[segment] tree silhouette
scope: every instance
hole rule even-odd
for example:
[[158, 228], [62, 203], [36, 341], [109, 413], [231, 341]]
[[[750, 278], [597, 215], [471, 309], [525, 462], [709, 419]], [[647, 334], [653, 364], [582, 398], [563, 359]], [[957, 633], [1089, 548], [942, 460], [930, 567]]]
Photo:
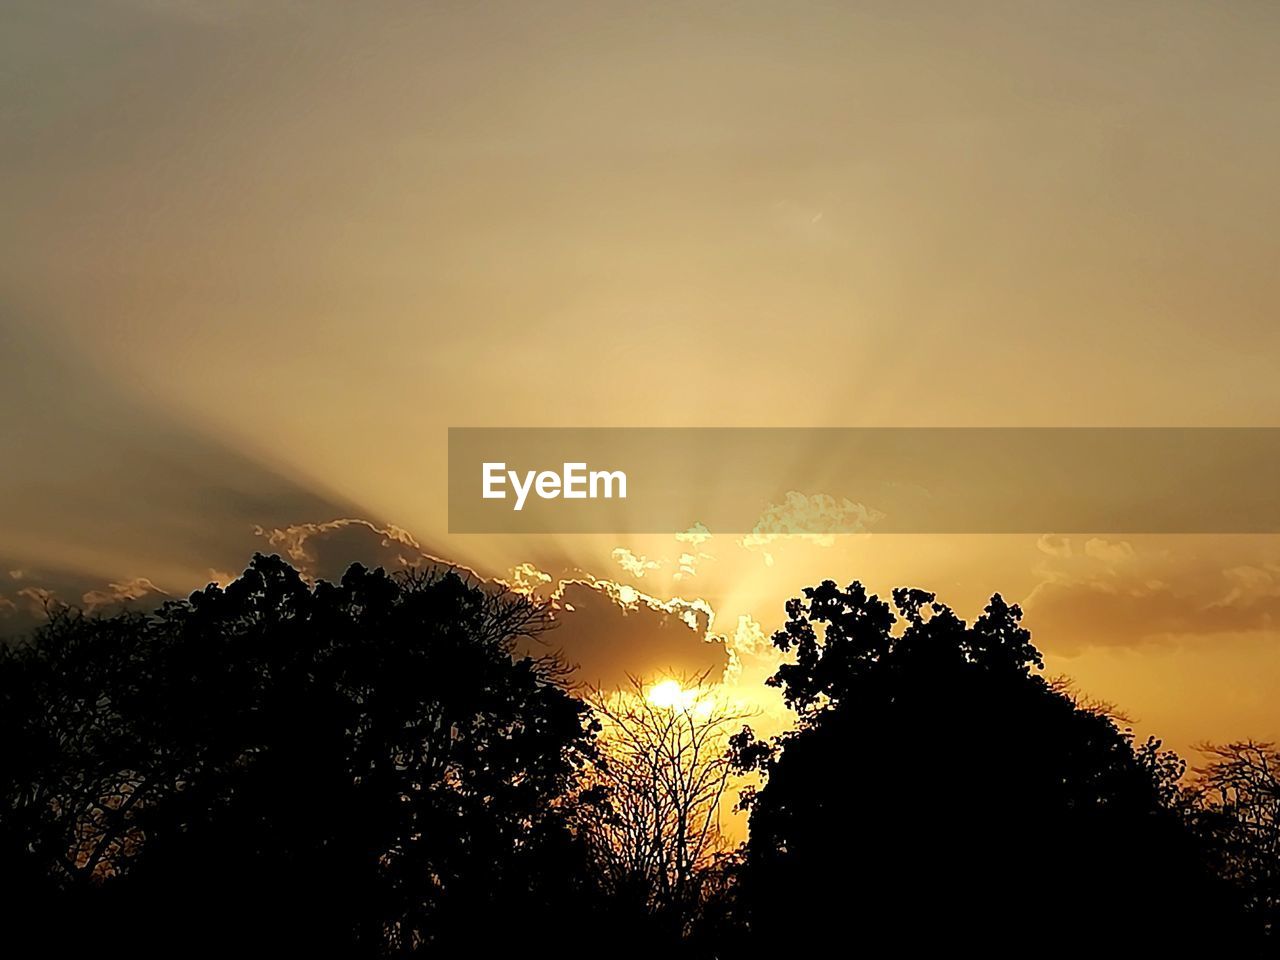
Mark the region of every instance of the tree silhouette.
[[900, 946], [931, 947], [963, 943], [999, 951], [1067, 952], [1187, 947], [1211, 935], [1222, 946], [1221, 900], [1182, 821], [1164, 801], [1179, 764], [1153, 740], [1135, 750], [1131, 732], [1036, 674], [1043, 662], [1021, 622], [1021, 612], [997, 595], [971, 625], [922, 590], [894, 590], [892, 606], [854, 583], [844, 590], [827, 580], [787, 604], [787, 621], [772, 641], [794, 657], [770, 679], [798, 715], [797, 728], [768, 744], [743, 733], [733, 741], [740, 767], [761, 770], [765, 785], [746, 801], [752, 811], [744, 887], [753, 943], [771, 948], [814, 949], [821, 945], [890, 939]]
[[[1190, 789], [1182, 785], [1184, 763], [1154, 740], [1138, 744], [1120, 714], [1038, 674], [1043, 664], [1017, 609], [996, 596], [971, 624], [921, 590], [895, 590], [891, 602], [827, 581], [789, 602], [774, 644], [789, 657], [770, 680], [797, 715], [794, 729], [767, 743], [733, 729], [744, 717], [695, 679], [660, 690], [595, 691], [589, 704], [568, 692], [565, 666], [539, 644], [548, 611], [528, 599], [444, 573], [388, 574], [353, 565], [338, 583], [308, 582], [280, 558], [257, 556], [239, 579], [147, 613], [94, 618], [61, 608], [27, 641], [0, 649], [0, 891], [12, 940], [35, 934], [64, 954], [331, 956], [481, 956], [593, 946], [619, 956], [754, 956], [835, 949], [946, 948], [961, 942], [998, 955], [1251, 948], [1250, 929], [1272, 930], [1276, 907], [1277, 753], [1266, 743], [1218, 747]], [[763, 784], [743, 798], [751, 813], [748, 844], [731, 856], [716, 827], [732, 766]]]
[[467, 584], [455, 574], [396, 576], [353, 566], [339, 582], [309, 584], [278, 557], [260, 557], [226, 590], [213, 585], [153, 614], [94, 619], [64, 610], [25, 643], [0, 653], [1, 784], [0, 851], [8, 901], [31, 926], [55, 925], [67, 949], [129, 948], [135, 955], [226, 951], [350, 956], [490, 950], [554, 939], [543, 916], [572, 910], [586, 918], [593, 896], [584, 847], [569, 829], [570, 788], [595, 749], [590, 711], [564, 689], [556, 659], [516, 655], [517, 643], [544, 630], [545, 612], [528, 600]]
[[638, 678], [631, 678], [630, 688], [617, 691], [594, 690], [587, 699], [601, 721], [600, 756], [589, 782], [604, 799], [601, 812], [582, 824], [605, 888], [617, 899], [637, 899], [677, 936], [687, 936], [700, 918], [703, 907], [716, 890], [730, 849], [721, 832], [721, 802], [733, 773], [727, 744], [733, 727], [748, 716], [710, 686], [705, 675], [668, 680], [647, 688]]
[[1190, 822], [1205, 837], [1215, 858], [1218, 870], [1239, 892], [1261, 935], [1273, 942], [1280, 933], [1280, 754], [1271, 743], [1243, 741], [1203, 747], [1209, 761], [1198, 770], [1188, 792]]

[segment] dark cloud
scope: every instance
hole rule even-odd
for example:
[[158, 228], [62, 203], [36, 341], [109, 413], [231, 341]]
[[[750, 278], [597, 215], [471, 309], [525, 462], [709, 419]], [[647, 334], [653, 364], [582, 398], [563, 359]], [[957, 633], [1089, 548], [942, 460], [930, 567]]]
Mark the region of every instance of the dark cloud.
[[661, 601], [608, 581], [573, 580], [562, 583], [558, 591], [557, 625], [547, 638], [576, 668], [576, 678], [584, 684], [612, 688], [625, 686], [629, 674], [646, 680], [656, 675], [692, 676], [710, 671], [713, 679], [719, 679], [729, 659], [724, 644], [717, 638], [707, 636], [712, 612], [702, 603], [680, 600]]
[[[702, 600], [659, 599], [613, 581], [589, 579], [556, 580], [527, 563], [516, 568], [505, 582], [517, 590], [534, 592], [552, 604], [556, 624], [546, 640], [576, 666], [575, 680], [585, 685], [623, 686], [629, 674], [646, 678], [658, 675], [690, 676], [708, 672], [719, 680], [729, 659], [721, 639], [708, 636], [713, 610]], [[14, 597], [0, 593], [0, 635], [25, 632], [43, 618], [45, 603], [65, 603], [98, 613], [110, 613], [124, 607], [147, 609], [174, 594], [183, 595], [212, 581], [227, 582], [253, 549], [279, 554], [312, 579], [338, 580], [354, 561], [393, 572], [409, 567], [455, 568], [478, 581], [504, 586], [430, 553], [408, 530], [350, 515], [276, 526], [256, 525], [256, 537], [232, 550], [206, 550], [222, 568], [207, 568], [206, 579], [165, 590], [143, 575], [103, 581], [79, 572], [24, 570]], [[220, 497], [224, 506], [235, 498]], [[240, 517], [248, 519], [248, 503]]]
[[149, 598], [157, 603], [170, 596], [146, 577], [138, 577], [125, 581], [109, 583], [106, 588], [87, 591], [80, 597], [80, 603], [87, 612], [94, 612]]
[[724, 644], [717, 638], [708, 638], [713, 611], [703, 600], [662, 600], [616, 582], [588, 577], [559, 580], [530, 563], [519, 564], [501, 581], [492, 580], [431, 553], [408, 531], [393, 524], [376, 524], [363, 519], [346, 518], [259, 531], [267, 551], [278, 552], [310, 577], [334, 580], [354, 561], [395, 572], [408, 566], [458, 569], [475, 580], [524, 592], [552, 605], [556, 625], [544, 639], [576, 667], [575, 680], [584, 684], [611, 687], [625, 685], [629, 673], [646, 678], [655, 674], [694, 675], [709, 671], [718, 679], [729, 660]]
[[[1272, 632], [1280, 626], [1280, 563], [1257, 556], [1248, 556], [1249, 562], [1229, 562], [1218, 550], [1205, 554], [1120, 540], [1054, 538], [1041, 540], [1040, 549], [1047, 556], [1039, 571], [1042, 580], [1026, 599], [1027, 622], [1044, 648], [1069, 655], [1091, 646], [1130, 647], [1153, 643], [1189, 642], [1217, 636]], [[1241, 542], [1235, 546], [1247, 555], [1266, 545]]]
[[[21, 576], [14, 577], [11, 570], [7, 582], [0, 578], [0, 640], [24, 635], [46, 620], [49, 608], [74, 607], [91, 614], [110, 615], [124, 609], [149, 610], [172, 596], [145, 576], [106, 581], [78, 570], [32, 568], [20, 571]], [[205, 584], [189, 584], [193, 590]]]
[[264, 552], [277, 552], [308, 577], [337, 581], [352, 563], [358, 562], [372, 568], [381, 567], [392, 572], [409, 567], [458, 568], [454, 564], [427, 551], [409, 531], [393, 524], [376, 524], [368, 520], [348, 517], [321, 522], [309, 522], [271, 529], [258, 528], [256, 532], [263, 540], [258, 549]]

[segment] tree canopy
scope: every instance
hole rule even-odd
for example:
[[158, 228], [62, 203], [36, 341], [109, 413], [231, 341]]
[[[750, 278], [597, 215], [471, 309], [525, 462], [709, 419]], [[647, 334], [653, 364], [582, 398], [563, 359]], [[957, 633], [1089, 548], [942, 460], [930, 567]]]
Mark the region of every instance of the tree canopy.
[[1015, 607], [996, 595], [971, 625], [925, 591], [897, 589], [888, 603], [855, 582], [843, 589], [827, 580], [787, 604], [787, 622], [772, 638], [778, 649], [793, 656], [770, 680], [798, 715], [797, 728], [767, 745], [744, 733], [734, 740], [740, 766], [760, 770], [765, 783], [748, 801], [751, 813], [745, 880], [753, 942], [804, 949], [886, 936], [903, 945], [930, 946], [959, 942], [999, 947], [1086, 949], [1185, 944], [1223, 935], [1219, 891], [1167, 797], [1182, 768], [1155, 740], [1140, 744], [1104, 710], [1089, 707], [1040, 675], [1043, 662]]
[[[970, 624], [924, 590], [897, 589], [888, 600], [826, 580], [791, 601], [773, 643], [785, 658], [770, 681], [796, 715], [793, 729], [768, 742], [756, 739], [738, 711], [698, 681], [574, 695], [567, 667], [542, 640], [550, 614], [531, 599], [448, 572], [387, 573], [353, 565], [337, 583], [307, 581], [279, 557], [256, 556], [242, 577], [148, 612], [93, 617], [62, 608], [21, 644], [0, 648], [0, 888], [14, 941], [25, 932], [70, 954], [310, 956], [480, 956], [581, 947], [623, 956], [752, 956], [854, 949], [974, 947], [998, 955], [1257, 947], [1276, 925], [1278, 755], [1271, 746], [1247, 741], [1218, 748], [1188, 786], [1182, 761], [1153, 739], [1140, 743], [1117, 714], [1048, 679], [1019, 609], [996, 595]], [[717, 827], [720, 801], [735, 773], [751, 778], [749, 840], [729, 852]]]
[[153, 614], [92, 618], [64, 610], [26, 642], [0, 654], [1, 783], [0, 834], [8, 898], [33, 925], [56, 917], [62, 941], [100, 946], [175, 942], [233, 949], [243, 943], [355, 955], [536, 941], [546, 909], [580, 909], [587, 874], [559, 806], [571, 802], [570, 786], [595, 749], [589, 709], [564, 689], [555, 658], [519, 655], [516, 644], [546, 627], [545, 613], [525, 599], [469, 584], [455, 574], [392, 576], [353, 565], [340, 582], [308, 584], [280, 558], [259, 556], [226, 590], [213, 585]]

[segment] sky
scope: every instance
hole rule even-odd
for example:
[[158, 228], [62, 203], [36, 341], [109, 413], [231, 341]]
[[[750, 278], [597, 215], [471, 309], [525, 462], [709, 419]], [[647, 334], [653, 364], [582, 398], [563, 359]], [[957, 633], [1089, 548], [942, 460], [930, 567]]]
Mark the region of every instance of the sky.
[[549, 598], [561, 620], [556, 637], [590, 682], [617, 683], [625, 673], [711, 670], [778, 724], [781, 708], [760, 690], [785, 599], [820, 579], [925, 587], [971, 618], [994, 591], [1020, 603], [1050, 666], [1189, 756], [1201, 740], [1280, 739], [1280, 538], [1261, 536], [861, 536], [754, 541], [737, 536], [449, 536], [444, 453], [449, 426], [1273, 426], [1279, 424], [1280, 190], [1280, 7], [1268, 2], [714, 2], [652, 3], [116, 0], [4, 3], [0, 11], [0, 632], [24, 629], [48, 596], [101, 611], [228, 581], [255, 550], [279, 551], [313, 576], [335, 576], [351, 559], [396, 565], [437, 556]]

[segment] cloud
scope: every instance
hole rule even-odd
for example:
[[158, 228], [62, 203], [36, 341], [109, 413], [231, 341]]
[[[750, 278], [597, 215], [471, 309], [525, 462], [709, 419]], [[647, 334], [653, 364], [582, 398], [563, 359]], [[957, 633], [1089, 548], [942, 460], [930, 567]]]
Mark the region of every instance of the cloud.
[[712, 539], [712, 534], [704, 524], [697, 522], [685, 531], [675, 534], [675, 539], [680, 542], [696, 548]]
[[87, 612], [97, 612], [113, 606], [138, 600], [149, 595], [170, 596], [167, 592], [159, 588], [149, 578], [139, 577], [130, 580], [110, 583], [105, 589], [92, 590], [83, 594], [82, 602]]
[[221, 570], [214, 568], [210, 568], [207, 573], [207, 582], [216, 584], [221, 587], [226, 587], [237, 578], [237, 574]]
[[741, 614], [735, 627], [725, 638], [725, 645], [730, 660], [725, 672], [725, 681], [751, 688], [759, 688], [766, 678], [773, 675], [784, 656], [773, 644], [770, 635], [766, 633], [761, 624], [748, 614]]
[[[379, 525], [366, 520], [347, 517], [323, 522], [310, 522], [274, 528], [245, 526], [246, 542], [232, 562], [246, 561], [252, 545], [251, 532], [266, 541], [267, 547], [281, 554], [307, 578], [338, 580], [353, 561], [394, 570], [435, 565], [443, 569], [455, 569], [478, 581], [475, 572], [430, 555], [410, 532], [394, 524]], [[199, 589], [211, 582], [225, 586], [237, 578], [240, 567], [220, 564], [176, 577], [171, 570], [162, 587], [152, 577], [97, 575], [74, 569], [36, 569], [16, 564], [17, 558], [5, 556], [0, 570], [8, 569], [8, 577], [24, 587], [9, 601], [16, 607], [6, 619], [5, 633], [24, 632], [43, 621], [45, 605], [66, 598], [91, 613], [107, 612], [122, 604], [154, 605], [169, 597]]]
[[46, 587], [31, 585], [20, 588], [11, 598], [0, 594], [0, 619], [4, 625], [3, 636], [0, 636], [0, 644], [6, 638], [25, 634], [46, 620], [48, 612], [63, 606], [55, 591]]
[[835, 544], [835, 534], [865, 533], [885, 516], [882, 512], [845, 498], [838, 498], [825, 494], [806, 494], [789, 490], [781, 504], [770, 504], [758, 519], [751, 532], [737, 542], [747, 550], [761, 550], [767, 565], [773, 566], [774, 558], [766, 548], [781, 539], [799, 537], [817, 546], [829, 547]]
[[702, 561], [715, 559], [712, 554], [701, 550], [700, 547], [711, 540], [711, 533], [702, 523], [698, 523], [684, 532], [675, 535], [676, 540], [689, 548], [680, 554], [676, 562], [676, 569], [672, 579], [677, 581], [694, 577]]
[[372, 567], [382, 567], [391, 571], [412, 567], [438, 565], [445, 569], [457, 566], [426, 552], [416, 538], [405, 529], [394, 524], [379, 525], [365, 519], [348, 517], [322, 522], [301, 523], [273, 529], [253, 528], [274, 549], [280, 550], [288, 561], [308, 578], [338, 580], [354, 561]]
[[[24, 585], [15, 595], [17, 601], [0, 598], [0, 613], [10, 619], [5, 628], [10, 631], [24, 632], [42, 624], [50, 607], [76, 606], [88, 613], [111, 613], [120, 606], [142, 601], [144, 607], [154, 606], [172, 595], [146, 577], [129, 578], [98, 585], [84, 574], [68, 571], [38, 571], [24, 577]], [[80, 599], [64, 602], [63, 597]]]
[[508, 577], [503, 581], [514, 591], [525, 595], [547, 597], [554, 588], [552, 576], [538, 569], [533, 563], [523, 562], [512, 568]]
[[1240, 565], [1223, 571], [1223, 576], [1229, 586], [1226, 595], [1210, 604], [1209, 609], [1234, 608], [1248, 608], [1260, 605], [1270, 606], [1275, 601], [1280, 599], [1280, 563], [1266, 563], [1259, 566], [1251, 565]]
[[1280, 563], [1261, 560], [1256, 563], [1225, 565], [1215, 557], [1141, 546], [1127, 540], [1088, 539], [1079, 547], [1067, 538], [1057, 538], [1047, 545], [1041, 537], [1040, 549], [1047, 559], [1035, 570], [1041, 579], [1023, 601], [1029, 624], [1041, 645], [1056, 652], [1073, 653], [1091, 646], [1129, 647], [1152, 643], [1195, 642], [1214, 637], [1274, 631], [1280, 624]]
[[629, 674], [646, 679], [659, 675], [695, 675], [710, 671], [717, 680], [729, 662], [723, 639], [710, 633], [715, 614], [706, 600], [677, 598], [662, 600], [644, 593], [629, 585], [598, 579], [573, 579], [560, 582], [552, 600], [556, 626], [547, 638], [576, 668], [576, 679], [583, 684], [608, 688], [625, 687]]
[[1051, 556], [1069, 557], [1073, 554], [1069, 538], [1054, 534], [1044, 534], [1037, 540], [1037, 548], [1042, 552]]
[[[722, 639], [713, 633], [714, 611], [705, 599], [661, 598], [627, 583], [595, 577], [580, 570], [557, 577], [531, 562], [518, 563], [504, 578], [487, 577], [427, 552], [415, 536], [402, 527], [349, 516], [321, 522], [308, 522], [273, 528], [257, 527], [253, 532], [310, 579], [338, 580], [353, 561], [392, 570], [429, 567], [458, 570], [475, 582], [532, 596], [547, 603], [555, 626], [546, 639], [577, 667], [576, 682], [613, 687], [625, 684], [628, 673], [645, 677], [661, 673], [722, 675], [730, 659]], [[47, 581], [68, 596], [77, 596], [88, 611], [105, 611], [124, 603], [157, 601], [170, 595], [148, 577], [122, 578], [102, 585], [86, 584], [79, 574]], [[26, 585], [5, 607], [7, 631], [37, 624], [46, 603], [57, 603], [57, 594], [45, 586]], [[659, 563], [624, 550], [614, 559], [651, 573]], [[208, 581], [227, 584], [235, 577], [219, 568], [208, 568]], [[21, 626], [11, 614], [29, 615]], [[681, 561], [688, 567], [696, 557], [684, 556]]]
[[627, 548], [619, 547], [613, 550], [611, 555], [613, 560], [626, 572], [637, 578], [642, 578], [646, 572], [657, 570], [661, 567], [661, 562], [650, 560], [642, 555], [637, 555]]
[[673, 580], [681, 580], [690, 578], [696, 575], [698, 565], [705, 559], [713, 559], [711, 555], [703, 552], [695, 553], [684, 552], [678, 557], [676, 563], [677, 568], [673, 575]]
[[[325, 522], [297, 524], [271, 530], [258, 529], [257, 533], [310, 578], [338, 579], [353, 560], [392, 570], [428, 565], [465, 570], [478, 581], [500, 585], [549, 603], [555, 625], [546, 640], [578, 668], [574, 679], [584, 684], [610, 687], [624, 684], [628, 674], [723, 672], [729, 658], [722, 641], [711, 633], [715, 613], [705, 600], [679, 598], [663, 599], [630, 585], [576, 571], [571, 576], [559, 578], [528, 561], [514, 565], [504, 578], [486, 578], [426, 552], [410, 532], [393, 524], [381, 525], [357, 518], [342, 518]], [[623, 567], [650, 573], [661, 564], [620, 547], [612, 556]]]
[[654, 558], [636, 552], [626, 547], [617, 547], [611, 552], [611, 557], [623, 571], [636, 578], [641, 578], [665, 568], [671, 568], [671, 581], [687, 580], [695, 576], [702, 561], [715, 559], [712, 555], [697, 548], [711, 539], [711, 534], [703, 524], [699, 523], [683, 532], [675, 534], [675, 540], [684, 547], [674, 558], [664, 555]]
[[34, 613], [41, 613], [49, 607], [59, 605], [60, 602], [53, 591], [46, 588], [35, 586], [30, 586], [19, 590], [16, 595], [28, 602], [28, 611]]
[[1115, 566], [1133, 561], [1136, 556], [1134, 549], [1130, 543], [1124, 541], [1112, 542], [1097, 538], [1091, 538], [1084, 544], [1084, 551], [1085, 555], [1111, 566]]

